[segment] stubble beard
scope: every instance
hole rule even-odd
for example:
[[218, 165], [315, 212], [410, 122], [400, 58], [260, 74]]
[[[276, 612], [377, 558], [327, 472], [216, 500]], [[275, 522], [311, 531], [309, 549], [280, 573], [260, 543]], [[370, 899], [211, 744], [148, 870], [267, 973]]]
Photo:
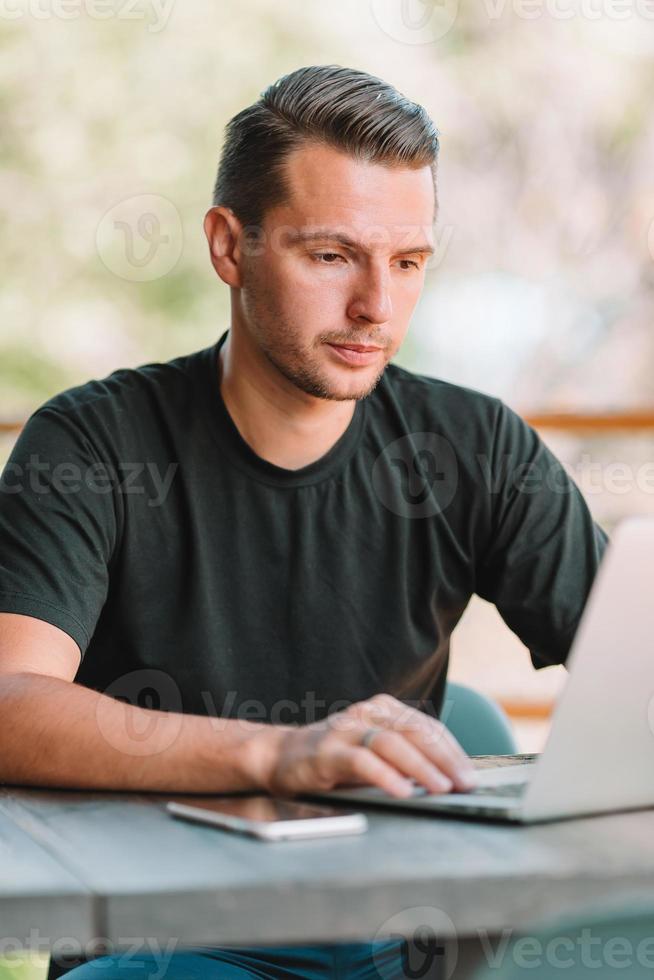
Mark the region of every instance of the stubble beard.
[[280, 374], [301, 391], [318, 398], [337, 401], [360, 400], [369, 396], [378, 385], [385, 371], [386, 360], [371, 380], [357, 381], [354, 374], [360, 369], [350, 368], [344, 364], [341, 372], [344, 377], [351, 373], [351, 381], [340, 386], [331, 381], [321, 362], [322, 354], [318, 351], [308, 350], [297, 343], [296, 332], [290, 323], [264, 300], [259, 290], [250, 284], [248, 310], [252, 333], [257, 344], [264, 355]]

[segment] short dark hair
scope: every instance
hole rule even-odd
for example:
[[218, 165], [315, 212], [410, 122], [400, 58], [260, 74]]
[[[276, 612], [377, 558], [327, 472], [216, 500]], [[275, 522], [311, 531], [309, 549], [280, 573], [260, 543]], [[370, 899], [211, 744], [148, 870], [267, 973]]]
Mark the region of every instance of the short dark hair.
[[371, 162], [412, 167], [430, 166], [436, 188], [436, 165], [439, 146], [438, 131], [424, 108], [409, 100], [389, 84], [365, 72], [335, 65], [302, 67], [282, 77], [265, 89], [257, 101], [234, 116], [226, 126], [225, 140], [213, 192], [213, 205], [228, 206], [245, 226], [261, 225], [266, 209], [282, 203], [288, 195], [283, 165], [291, 151], [308, 142], [322, 143], [340, 149], [356, 158]]

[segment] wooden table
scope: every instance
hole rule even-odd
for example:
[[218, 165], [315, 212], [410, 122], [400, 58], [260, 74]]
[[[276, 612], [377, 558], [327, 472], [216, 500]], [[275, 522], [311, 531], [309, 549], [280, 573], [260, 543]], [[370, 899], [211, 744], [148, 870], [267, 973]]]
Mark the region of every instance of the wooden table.
[[522, 827], [516, 827], [367, 807], [370, 830], [361, 836], [269, 843], [173, 819], [164, 810], [164, 802], [176, 794], [130, 794], [27, 789], [0, 786], [0, 938], [34, 948], [83, 952], [115, 951], [143, 946], [228, 945], [354, 941], [400, 934], [412, 938], [421, 926], [431, 926], [440, 940], [447, 977], [465, 978], [506, 930], [527, 934], [548, 917], [580, 912], [601, 901], [620, 902], [647, 897], [654, 902], [654, 809]]

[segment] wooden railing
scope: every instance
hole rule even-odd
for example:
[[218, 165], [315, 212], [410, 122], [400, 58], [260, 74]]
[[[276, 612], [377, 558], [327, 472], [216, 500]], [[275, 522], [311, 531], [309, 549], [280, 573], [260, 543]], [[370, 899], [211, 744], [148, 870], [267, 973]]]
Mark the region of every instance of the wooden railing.
[[545, 721], [551, 717], [555, 704], [555, 699], [529, 700], [517, 699], [500, 696], [496, 699], [509, 717], [514, 720]]
[[[654, 409], [650, 410], [600, 413], [584, 413], [580, 412], [562, 413], [551, 412], [529, 413], [524, 416], [525, 420], [535, 428], [542, 429], [569, 431], [584, 433], [615, 432], [633, 432], [654, 431]], [[24, 421], [0, 421], [0, 433], [19, 433], [24, 425]]]
[[556, 413], [550, 412], [534, 413], [525, 415], [525, 419], [536, 429], [551, 429], [584, 433], [619, 432], [633, 432], [654, 431], [654, 410], [601, 413]]

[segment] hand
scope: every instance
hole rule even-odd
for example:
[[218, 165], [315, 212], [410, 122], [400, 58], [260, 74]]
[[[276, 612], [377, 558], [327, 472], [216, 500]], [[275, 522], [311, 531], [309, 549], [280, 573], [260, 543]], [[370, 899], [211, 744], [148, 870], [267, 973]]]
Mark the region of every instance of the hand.
[[[425, 786], [430, 793], [443, 793], [451, 790], [466, 791], [475, 785], [474, 769], [469, 758], [442, 722], [406, 705], [389, 694], [382, 693], [337, 712], [318, 722], [293, 728], [272, 729], [272, 749], [262, 780], [264, 789], [273, 795], [287, 795], [332, 789], [340, 785], [375, 785], [396, 797], [407, 797], [415, 790], [410, 778]], [[367, 748], [360, 743], [364, 733], [371, 727], [378, 729]]]

